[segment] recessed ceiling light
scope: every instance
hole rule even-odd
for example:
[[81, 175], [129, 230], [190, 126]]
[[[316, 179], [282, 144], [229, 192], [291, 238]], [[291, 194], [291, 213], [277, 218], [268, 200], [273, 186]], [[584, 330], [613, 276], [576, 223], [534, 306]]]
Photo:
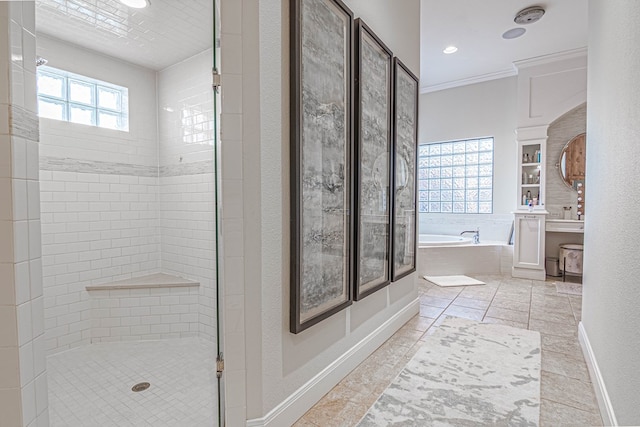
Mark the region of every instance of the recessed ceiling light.
[[134, 8], [144, 8], [146, 7], [151, 3], [147, 0], [120, 0], [120, 2], [129, 7]]
[[509, 30], [508, 30], [502, 34], [502, 38], [507, 39], [514, 39], [521, 36], [526, 32], [526, 28], [517, 27]]
[[451, 54], [457, 52], [458, 48], [455, 46], [447, 46], [443, 51], [443, 53], [447, 54]]

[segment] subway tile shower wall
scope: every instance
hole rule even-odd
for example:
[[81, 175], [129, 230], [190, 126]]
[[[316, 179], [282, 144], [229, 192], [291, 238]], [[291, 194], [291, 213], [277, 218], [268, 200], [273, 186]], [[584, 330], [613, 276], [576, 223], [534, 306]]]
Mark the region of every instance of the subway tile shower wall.
[[[191, 174], [193, 175], [170, 176], [160, 177], [161, 189], [160, 195], [161, 203], [160, 213], [162, 268], [163, 272], [192, 279], [200, 283], [200, 291], [199, 305], [194, 313], [198, 313], [200, 336], [215, 339], [215, 300], [216, 296], [215, 281], [215, 266], [214, 173]], [[211, 161], [209, 167], [213, 166]]]
[[90, 300], [84, 286], [91, 284], [105, 283], [160, 271], [160, 239], [158, 225], [157, 178], [125, 175], [65, 172], [41, 170], [41, 193], [43, 245], [43, 263], [45, 295], [45, 324], [47, 332], [47, 347], [49, 351], [61, 350], [84, 343], [89, 343], [91, 339]]
[[215, 188], [214, 159], [214, 100], [211, 85], [211, 66], [213, 62], [213, 50], [207, 51], [161, 71], [158, 75], [159, 183], [161, 250], [161, 262], [163, 272], [199, 281], [199, 333], [201, 337], [215, 340], [216, 332], [215, 208], [214, 203]]
[[93, 342], [177, 338], [182, 338], [198, 335], [200, 329], [198, 312], [199, 296], [198, 288], [173, 287], [169, 288], [131, 289], [124, 289], [91, 291], [91, 338]]
[[156, 104], [156, 75], [154, 71], [130, 65], [69, 44], [43, 37], [38, 39], [38, 49], [44, 50], [51, 66], [72, 72], [129, 87], [130, 130], [123, 132], [40, 118], [40, 168], [43, 241], [43, 273], [44, 279], [46, 346], [49, 354], [91, 342], [91, 300], [84, 286], [117, 280], [160, 271], [160, 247], [158, 189], [157, 115], [151, 106]]
[[[213, 148], [213, 95], [210, 84], [211, 50], [205, 52], [159, 72], [128, 65], [73, 46], [42, 38], [50, 57], [78, 57], [83, 59], [65, 64], [66, 70], [99, 78], [105, 67], [94, 66], [110, 62], [108, 80], [130, 88], [130, 132], [122, 132], [42, 119], [40, 168], [43, 235], [43, 260], [46, 345], [49, 354], [91, 342], [192, 336], [196, 335], [215, 340], [215, 248]], [[200, 282], [199, 290], [168, 289], [157, 305], [142, 303], [145, 290], [131, 290], [132, 294], [115, 295], [86, 291], [85, 286], [112, 282], [157, 272], [164, 272]], [[135, 301], [141, 305], [138, 310], [130, 306]]]
[[36, 101], [35, 56], [35, 6], [33, 1], [19, 2], [0, 2], [0, 102], [0, 416], [0, 425], [21, 426], [49, 425], [44, 325], [41, 247], [41, 223], [38, 174], [39, 130]]

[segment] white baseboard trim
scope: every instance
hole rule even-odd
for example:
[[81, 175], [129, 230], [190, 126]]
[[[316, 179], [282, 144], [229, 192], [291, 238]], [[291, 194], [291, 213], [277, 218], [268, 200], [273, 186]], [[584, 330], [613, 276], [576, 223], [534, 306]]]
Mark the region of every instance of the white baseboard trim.
[[619, 426], [601, 374], [586, 332], [582, 322], [580, 322], [578, 327], [579, 333], [579, 340], [587, 366], [589, 371], [602, 418], [604, 426]]
[[541, 270], [537, 269], [532, 269], [516, 267], [514, 266], [512, 269], [512, 277], [517, 278], [529, 279], [534, 280], [538, 280], [542, 281], [546, 280], [546, 273], [544, 269]]
[[328, 392], [350, 372], [356, 367], [404, 324], [419, 312], [419, 300], [417, 297], [381, 325], [302, 386], [263, 417], [247, 420], [246, 427], [259, 427], [292, 425], [298, 419], [322, 397]]

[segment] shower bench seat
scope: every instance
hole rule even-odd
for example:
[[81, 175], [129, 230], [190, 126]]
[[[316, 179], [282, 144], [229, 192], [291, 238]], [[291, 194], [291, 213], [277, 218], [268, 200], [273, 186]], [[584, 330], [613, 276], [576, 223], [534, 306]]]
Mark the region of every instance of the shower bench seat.
[[108, 341], [135, 340], [151, 340], [197, 336], [201, 330], [201, 321], [209, 321], [210, 316], [208, 312], [200, 313], [200, 294], [203, 290], [199, 282], [163, 273], [157, 273], [144, 276], [102, 284], [94, 284], [86, 286], [90, 304], [89, 316], [91, 328], [90, 335], [92, 343]]
[[112, 290], [125, 289], [138, 289], [161, 288], [192, 287], [196, 287], [200, 286], [200, 283], [195, 281], [163, 273], [152, 274], [103, 284], [90, 285], [86, 286], [86, 291]]

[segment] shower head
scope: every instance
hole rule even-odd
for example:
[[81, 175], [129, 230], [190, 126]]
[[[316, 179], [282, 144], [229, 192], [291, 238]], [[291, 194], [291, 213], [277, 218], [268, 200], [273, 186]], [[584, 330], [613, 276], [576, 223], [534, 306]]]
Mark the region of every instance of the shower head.
[[36, 59], [36, 66], [38, 67], [47, 64], [48, 60], [45, 59], [45, 58], [38, 56]]

